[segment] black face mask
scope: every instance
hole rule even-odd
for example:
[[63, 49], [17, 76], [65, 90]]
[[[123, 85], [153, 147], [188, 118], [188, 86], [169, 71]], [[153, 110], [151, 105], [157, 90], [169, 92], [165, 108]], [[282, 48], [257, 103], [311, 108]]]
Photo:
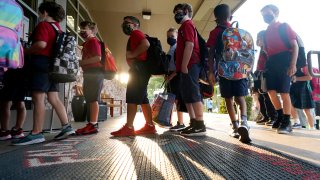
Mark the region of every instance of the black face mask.
[[130, 26], [129, 24], [124, 24], [126, 23], [122, 24], [122, 29], [124, 33], [124, 34], [128, 35], [132, 35], [131, 34], [133, 30]]
[[174, 18], [175, 18], [176, 23], [179, 24], [180, 24], [183, 19], [185, 15], [183, 12], [178, 12], [180, 13], [176, 13]]
[[265, 23], [269, 24], [274, 20], [274, 16], [270, 14], [265, 15], [263, 16], [264, 22], [267, 22]]
[[167, 38], [167, 42], [170, 46], [174, 46], [172, 45], [176, 44], [176, 39], [171, 37], [169, 37]]

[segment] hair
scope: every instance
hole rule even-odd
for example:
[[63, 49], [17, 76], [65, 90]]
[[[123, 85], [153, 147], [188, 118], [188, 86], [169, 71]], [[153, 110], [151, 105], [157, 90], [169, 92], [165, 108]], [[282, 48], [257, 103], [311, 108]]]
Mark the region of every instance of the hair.
[[182, 3], [175, 5], [174, 10], [173, 8], [173, 12], [174, 14], [177, 10], [181, 10], [185, 11], [188, 10], [188, 16], [190, 19], [193, 15], [193, 13], [192, 6], [190, 4], [186, 3], [184, 3], [180, 4]]
[[132, 21], [133, 23], [138, 24], [138, 27], [140, 27], [140, 23], [139, 19], [133, 16], [126, 16], [122, 19], [124, 20], [128, 19]]
[[172, 32], [176, 32], [177, 34], [178, 30], [176, 28], [172, 27], [168, 29], [167, 32], [167, 33]]
[[214, 15], [216, 19], [217, 24], [218, 23], [220, 23], [224, 21], [227, 21], [228, 19], [231, 15], [230, 10], [228, 5], [224, 4], [220, 4], [215, 7], [213, 13], [214, 11]]
[[264, 6], [261, 10], [261, 12], [267, 9], [270, 9], [275, 15], [279, 15], [279, 8], [276, 6], [272, 4], [271, 4]]
[[41, 3], [38, 9], [42, 14], [46, 12], [48, 13], [48, 16], [52, 17], [55, 21], [60, 22], [65, 18], [65, 12], [62, 6], [54, 2], [45, 2]]

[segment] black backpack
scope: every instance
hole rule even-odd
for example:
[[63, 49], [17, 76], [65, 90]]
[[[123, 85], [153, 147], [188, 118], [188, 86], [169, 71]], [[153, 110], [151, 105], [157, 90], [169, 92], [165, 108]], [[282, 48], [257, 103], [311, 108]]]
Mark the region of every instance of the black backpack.
[[155, 37], [151, 37], [147, 35], [146, 36], [147, 40], [148, 40], [150, 45], [147, 51], [147, 55], [146, 68], [149, 73], [153, 75], [160, 75], [167, 74], [168, 72], [169, 64], [169, 60], [166, 55], [166, 53], [162, 50], [162, 46], [160, 41], [159, 39]]
[[196, 30], [198, 39], [200, 54], [200, 63], [203, 67], [206, 66], [207, 66], [208, 58], [209, 52], [208, 54], [208, 49], [206, 45], [206, 41], [203, 38], [199, 33], [197, 29]]
[[[306, 66], [306, 56], [305, 49], [303, 45], [302, 39], [297, 35], [298, 50], [298, 56], [297, 60], [296, 65], [297, 68], [301, 68], [305, 66]], [[286, 35], [286, 31], [288, 24], [286, 23], [282, 23], [279, 28], [279, 31], [280, 37], [284, 43], [287, 47], [287, 48], [291, 49], [291, 47], [287, 34]]]

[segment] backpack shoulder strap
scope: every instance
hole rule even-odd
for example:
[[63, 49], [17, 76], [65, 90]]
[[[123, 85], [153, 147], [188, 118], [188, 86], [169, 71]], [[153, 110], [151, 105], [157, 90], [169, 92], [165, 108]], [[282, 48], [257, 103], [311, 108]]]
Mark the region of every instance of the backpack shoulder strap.
[[98, 41], [100, 42], [101, 50], [101, 61], [102, 65], [105, 65], [105, 59], [106, 61], [105, 57], [106, 53], [105, 55], [105, 45], [103, 41]]
[[286, 46], [286, 47], [291, 49], [291, 47], [288, 36], [286, 32], [288, 24], [286, 23], [282, 23], [279, 27], [279, 33], [280, 37]]

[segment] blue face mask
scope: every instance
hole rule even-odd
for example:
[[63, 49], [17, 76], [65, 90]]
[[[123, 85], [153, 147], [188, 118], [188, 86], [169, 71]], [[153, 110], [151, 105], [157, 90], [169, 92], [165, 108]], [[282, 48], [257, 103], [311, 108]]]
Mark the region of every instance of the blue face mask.
[[269, 24], [274, 20], [274, 16], [270, 14], [267, 14], [263, 16], [264, 22], [267, 22], [265, 23]]

